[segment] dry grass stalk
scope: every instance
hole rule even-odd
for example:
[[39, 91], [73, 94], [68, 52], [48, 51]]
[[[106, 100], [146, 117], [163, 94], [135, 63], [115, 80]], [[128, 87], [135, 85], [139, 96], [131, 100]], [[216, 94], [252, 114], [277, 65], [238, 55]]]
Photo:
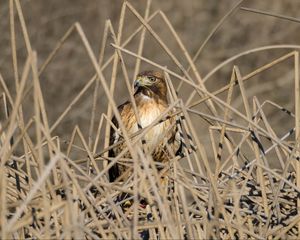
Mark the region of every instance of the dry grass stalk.
[[[10, 21], [12, 56], [15, 81], [15, 96], [10, 92], [0, 73], [1, 95], [1, 105], [5, 111], [5, 118], [0, 125], [0, 203], [1, 238], [45, 238], [49, 239], [82, 238], [91, 239], [110, 238], [129, 239], [142, 237], [146, 239], [183, 238], [253, 238], [258, 239], [299, 237], [300, 218], [297, 209], [299, 205], [300, 177], [299, 151], [300, 143], [300, 105], [299, 52], [294, 50], [242, 76], [238, 66], [233, 66], [229, 84], [214, 91], [209, 91], [205, 85], [215, 73], [238, 58], [261, 51], [276, 49], [299, 49], [299, 46], [289, 45], [265, 46], [240, 53], [226, 60], [201, 78], [195, 61], [211, 37], [244, 1], [239, 1], [224, 17], [207, 37], [195, 56], [191, 57], [166, 15], [159, 10], [151, 13], [151, 0], [147, 1], [143, 18], [128, 1], [123, 4], [117, 33], [109, 20], [106, 22], [100, 51], [97, 55], [92, 49], [80, 24], [75, 22], [59, 41], [39, 69], [37, 65], [38, 52], [33, 51], [19, 0], [10, 0]], [[118, 72], [120, 68], [138, 120], [137, 110], [132, 97], [131, 81], [125, 59], [125, 54], [135, 58], [134, 76], [145, 62], [163, 71], [167, 80], [170, 107], [149, 126], [132, 135], [127, 133], [120, 119], [114, 94]], [[77, 34], [81, 39], [89, 60], [95, 71], [95, 75], [83, 87], [53, 124], [49, 125], [40, 78], [44, 71], [64, 44], [71, 39], [72, 34]], [[294, 61], [295, 112], [291, 112], [274, 102], [265, 99], [261, 104], [256, 96], [250, 96], [246, 85], [256, 76], [290, 59]], [[183, 156], [175, 156], [166, 164], [153, 162], [151, 156], [145, 155], [141, 142], [147, 131], [173, 114], [179, 122], [178, 127], [184, 143]], [[87, 135], [78, 125], [74, 126], [71, 137], [65, 141], [64, 136], [54, 136], [55, 130], [86, 93], [93, 87], [91, 116]], [[143, 56], [147, 33], [153, 37], [177, 68], [172, 70]], [[109, 132], [112, 125], [111, 116], [116, 115], [127, 147], [115, 158], [109, 158], [107, 152], [120, 143], [109, 146]], [[188, 63], [187, 69], [151, 26], [151, 20], [159, 17], [171, 33], [172, 39], [180, 46], [177, 50]], [[292, 119], [296, 125], [280, 136], [265, 112], [268, 106], [285, 113], [286, 120]], [[20, 78], [18, 74], [20, 63], [16, 53], [15, 24], [20, 24], [28, 55]], [[134, 169], [132, 174], [128, 171], [122, 175], [123, 181], [109, 183], [107, 176], [108, 169], [115, 163], [123, 164]], [[123, 33], [126, 23], [126, 12], [133, 14], [141, 25], [127, 39], [123, 40]], [[208, 125], [210, 148], [195, 127], [194, 118], [204, 120]], [[103, 89], [108, 102], [99, 119], [96, 118], [98, 109], [99, 89]], [[29, 95], [34, 98], [33, 115], [26, 123], [24, 104]], [[180, 100], [175, 89], [179, 91], [186, 87], [194, 89], [187, 101]], [[137, 54], [125, 48], [140, 32], [140, 37], [137, 43]], [[112, 36], [114, 53], [105, 61], [105, 53], [109, 44], [108, 36]], [[236, 109], [231, 102], [237, 92], [244, 109]], [[104, 72], [106, 68], [112, 69], [108, 85]], [[209, 113], [199, 110], [202, 102], [208, 107]], [[127, 151], [131, 153], [132, 159], [123, 158]], [[20, 22], [13, 21], [15, 9]], [[262, 14], [266, 13], [243, 8], [244, 10]], [[293, 20], [288, 17], [268, 14], [272, 16]], [[127, 196], [123, 201], [118, 198], [121, 194]], [[62, 147], [62, 142], [68, 143], [65, 151]], [[146, 200], [146, 206], [141, 205], [142, 198]], [[227, 94], [225, 100], [220, 97], [222, 93]], [[133, 202], [125, 208], [127, 201]]]

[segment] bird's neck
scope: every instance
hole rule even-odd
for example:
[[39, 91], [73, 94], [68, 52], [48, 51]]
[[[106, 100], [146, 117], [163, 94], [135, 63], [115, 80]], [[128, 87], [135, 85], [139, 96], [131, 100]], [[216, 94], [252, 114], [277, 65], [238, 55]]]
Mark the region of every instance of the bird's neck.
[[166, 104], [168, 104], [167, 98], [166, 94], [162, 94], [161, 92], [157, 90], [158, 91], [153, 91], [153, 89], [141, 87], [139, 88], [138, 88], [134, 95], [134, 96], [139, 98], [141, 100], [147, 100], [152, 99], [157, 102], [162, 102]]

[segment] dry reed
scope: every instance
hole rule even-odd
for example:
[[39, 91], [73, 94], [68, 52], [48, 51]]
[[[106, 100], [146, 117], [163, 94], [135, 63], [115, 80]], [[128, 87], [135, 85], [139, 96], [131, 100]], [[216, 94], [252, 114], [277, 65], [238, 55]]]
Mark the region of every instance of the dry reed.
[[[151, 0], [147, 1], [144, 17], [128, 2], [123, 3], [118, 29], [116, 33], [110, 21], [106, 21], [100, 52], [95, 54], [80, 24], [75, 22], [60, 40], [40, 68], [37, 64], [38, 53], [32, 49], [19, 0], [10, 0], [10, 21], [13, 68], [15, 79], [15, 96], [8, 89], [0, 73], [1, 95], [1, 109], [5, 114], [5, 119], [0, 126], [0, 229], [1, 239], [13, 238], [44, 239], [130, 239], [135, 238], [158, 239], [266, 239], [299, 238], [300, 217], [298, 213], [300, 184], [300, 118], [299, 45], [274, 45], [251, 49], [226, 60], [214, 68], [202, 78], [194, 62], [219, 27], [239, 8], [243, 1], [239, 1], [215, 27], [192, 58], [165, 14], [159, 10], [151, 13]], [[170, 107], [148, 127], [131, 136], [126, 131], [120, 119], [114, 94], [117, 78], [117, 70], [121, 69], [128, 91], [132, 95], [131, 82], [124, 58], [125, 54], [136, 58], [134, 74], [140, 71], [141, 63], [145, 62], [165, 73], [168, 84]], [[60, 115], [54, 123], [49, 123], [44, 102], [44, 94], [41, 90], [40, 77], [62, 47], [75, 34], [79, 35], [95, 73]], [[294, 81], [294, 111], [269, 100], [260, 101], [257, 97], [250, 95], [246, 84], [260, 74], [288, 60], [293, 61]], [[175, 115], [180, 123], [179, 128], [184, 143], [183, 156], [175, 156], [166, 164], [152, 162], [151, 156], [145, 155], [140, 141], [150, 128], [167, 118], [170, 114]], [[55, 130], [86, 92], [94, 87], [91, 97], [93, 103], [87, 139], [79, 126], [75, 126], [70, 139], [54, 135]], [[274, 49], [289, 49], [287, 53], [244, 75], [231, 62], [247, 55]], [[178, 69], [172, 70], [143, 56], [145, 40], [150, 34]], [[121, 143], [109, 146], [109, 132], [112, 114], [118, 118], [127, 147], [115, 158], [108, 158], [108, 150]], [[188, 66], [184, 67], [182, 62], [159, 36], [151, 26], [151, 21], [157, 17], [170, 32]], [[284, 116], [285, 121], [292, 121], [295, 125], [283, 135], [279, 135], [264, 110], [271, 107]], [[232, 66], [232, 74], [226, 86], [210, 92], [205, 84], [221, 69], [227, 65]], [[27, 58], [21, 76], [16, 52], [15, 25], [20, 23], [27, 51]], [[109, 183], [107, 173], [109, 168], [117, 162], [133, 168], [133, 173], [122, 182]], [[122, 39], [126, 16], [129, 12], [135, 16], [140, 25], [127, 39]], [[108, 101], [107, 108], [103, 110], [100, 119], [95, 118], [100, 87]], [[29, 121], [25, 122], [23, 103], [29, 96], [33, 98], [33, 113]], [[206, 142], [196, 128], [194, 122], [205, 120], [209, 133]], [[298, 22], [298, 19], [247, 8], [241, 10]], [[186, 86], [193, 89], [188, 101], [183, 101], [176, 93]], [[241, 101], [243, 108], [237, 109], [232, 104], [235, 93]], [[132, 42], [137, 35], [136, 53], [126, 48], [127, 44]], [[105, 51], [113, 45], [113, 55], [105, 61]], [[108, 66], [111, 71], [110, 79], [105, 78], [104, 71]], [[131, 153], [132, 159], [123, 159], [127, 150]], [[19, 18], [19, 23], [14, 23], [14, 10]], [[67, 143], [67, 149], [62, 149], [62, 142]], [[122, 193], [127, 199], [117, 200]], [[202, 111], [205, 107], [209, 112]], [[143, 206], [142, 199], [146, 200]]]

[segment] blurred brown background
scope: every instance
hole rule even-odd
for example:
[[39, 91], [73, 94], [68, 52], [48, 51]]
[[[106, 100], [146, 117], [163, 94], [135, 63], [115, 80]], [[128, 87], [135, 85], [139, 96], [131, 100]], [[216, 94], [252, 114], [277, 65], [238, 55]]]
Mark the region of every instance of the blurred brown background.
[[[105, 20], [110, 19], [117, 32], [122, 1], [102, 0], [54, 0], [50, 1], [25, 0], [21, 2], [32, 46], [37, 52], [39, 66], [43, 63], [58, 41], [73, 23], [80, 23], [94, 51], [98, 55], [102, 38]], [[206, 46], [196, 62], [197, 67], [202, 77], [223, 61], [236, 54], [257, 47], [275, 44], [299, 44], [300, 38], [300, 24], [272, 17], [255, 14], [237, 9], [231, 17], [227, 19]], [[68, 104], [95, 73], [80, 39], [77, 34], [73, 33], [53, 60], [42, 74], [40, 80], [46, 104], [48, 117], [51, 125], [64, 110]], [[219, 1], [215, 0], [173, 0], [166, 1], [152, 0], [151, 13], [159, 8], [166, 14], [191, 56], [195, 54], [202, 43], [218, 22], [234, 5], [238, 1], [234, 0]], [[258, 96], [261, 102], [267, 99], [274, 101], [293, 111], [294, 106], [293, 89], [293, 62], [290, 60], [273, 68], [269, 71], [256, 77], [246, 85], [251, 100], [253, 96]], [[258, 67], [275, 59], [293, 50], [273, 50], [252, 54], [241, 58], [223, 68], [207, 82], [208, 89], [212, 91], [218, 89], [229, 82], [232, 68], [234, 64], [238, 65], [243, 76]], [[10, 42], [9, 15], [9, 1], [0, 0], [0, 71], [10, 90], [14, 93], [14, 82]], [[83, 130], [87, 130], [91, 112], [92, 98], [92, 89], [76, 104], [55, 132], [66, 140], [77, 123]], [[249, 1], [245, 0], [241, 6], [254, 8], [294, 17], [299, 17], [300, 1], [296, 0]], [[180, 73], [168, 56], [147, 32], [146, 37], [146, 43], [143, 55], [148, 58]], [[188, 65], [171, 34], [158, 17], [150, 24], [181, 62], [187, 69]], [[27, 55], [18, 19], [15, 11], [15, 17], [17, 33], [17, 50], [20, 75]], [[127, 38], [141, 23], [127, 10], [126, 15], [123, 40]], [[120, 70], [116, 88], [116, 100], [120, 105], [128, 96]], [[282, 133], [292, 126], [292, 122], [281, 124], [284, 117], [272, 110], [266, 113], [271, 118], [272, 123], [282, 129]], [[145, 0], [130, 1], [143, 17], [146, 4]], [[135, 62], [134, 58], [124, 55], [126, 65], [132, 79]], [[106, 98], [102, 97], [99, 101], [97, 116], [106, 111]], [[25, 104], [25, 112], [29, 118], [32, 113], [32, 99], [28, 97]], [[140, 37], [136, 37], [127, 47], [136, 53]], [[184, 87], [178, 94], [185, 99], [190, 92], [190, 88]], [[240, 98], [238, 95], [232, 104], [238, 108], [242, 109]], [[113, 48], [108, 46], [105, 60], [113, 53]], [[110, 81], [110, 67], [104, 72], [108, 82]], [[142, 69], [147, 69], [150, 65], [142, 64]], [[100, 96], [104, 96], [102, 88]], [[113, 42], [111, 37], [108, 42]], [[197, 118], [195, 122], [201, 122]]]

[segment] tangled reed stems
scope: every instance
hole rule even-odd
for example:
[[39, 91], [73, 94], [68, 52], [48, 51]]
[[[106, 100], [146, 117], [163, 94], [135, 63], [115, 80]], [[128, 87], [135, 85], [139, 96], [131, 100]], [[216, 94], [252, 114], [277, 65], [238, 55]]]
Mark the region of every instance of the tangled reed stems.
[[[123, 2], [118, 30], [115, 31], [110, 20], [106, 20], [101, 47], [98, 55], [94, 52], [80, 24], [76, 23], [69, 28], [39, 68], [37, 63], [38, 55], [32, 48], [19, 0], [10, 0], [11, 45], [15, 80], [15, 95], [8, 89], [5, 79], [0, 75], [1, 112], [6, 116], [0, 127], [0, 227], [1, 239], [13, 238], [44, 239], [106, 239], [110, 238], [177, 239], [234, 239], [299, 238], [300, 217], [298, 213], [300, 184], [299, 145], [300, 128], [299, 45], [273, 45], [251, 49], [233, 56], [212, 69], [206, 76], [201, 77], [195, 62], [201, 52], [214, 34], [234, 12], [238, 10], [243, 1], [239, 1], [215, 27], [193, 57], [189, 53], [167, 17], [161, 10], [150, 12], [151, 0], [147, 1], [144, 17], [128, 2]], [[171, 107], [147, 128], [141, 130], [127, 141], [127, 150], [135, 151], [136, 159], [123, 159], [124, 150], [117, 158], [108, 158], [107, 152], [119, 143], [109, 147], [109, 130], [112, 124], [110, 120], [113, 114], [118, 114], [116, 97], [114, 93], [117, 81], [117, 70], [121, 69], [130, 94], [131, 79], [124, 59], [125, 55], [135, 58], [134, 76], [138, 73], [143, 62], [165, 73], [168, 84]], [[49, 122], [44, 101], [45, 92], [41, 91], [41, 79], [44, 71], [60, 50], [74, 35], [79, 36], [87, 54], [86, 58], [93, 67], [95, 72], [53, 124]], [[166, 164], [156, 163], [142, 151], [140, 139], [152, 127], [170, 115], [175, 115], [180, 121], [182, 139], [185, 145], [182, 156], [173, 158]], [[249, 91], [248, 82], [288, 60], [293, 62], [291, 69], [294, 75], [293, 89], [294, 93], [289, 96], [294, 104], [294, 109], [288, 109], [266, 98], [262, 101]], [[53, 134], [67, 115], [76, 108], [76, 103], [89, 91], [93, 103], [88, 135], [76, 125], [69, 139]], [[272, 51], [284, 49], [286, 53], [243, 75], [238, 66], [233, 64], [234, 60], [259, 52]], [[177, 69], [170, 69], [143, 56], [145, 37], [151, 37], [168, 56]], [[14, 10], [18, 17], [27, 50], [27, 58], [20, 77], [16, 51]], [[172, 35], [172, 40], [178, 44], [177, 50], [188, 64], [187, 68], [151, 26], [151, 20], [159, 18]], [[107, 177], [108, 169], [117, 162], [125, 162], [133, 171], [133, 175], [128, 175], [126, 181], [110, 183]], [[232, 72], [228, 84], [211, 91], [205, 86], [215, 74], [225, 66], [231, 66]], [[282, 135], [265, 112], [270, 108], [283, 118], [284, 123], [293, 123]], [[128, 37], [123, 40], [123, 31], [126, 24], [126, 14], [132, 14], [141, 25]], [[247, 8], [241, 10], [297, 22], [297, 19]], [[26, 122], [24, 102], [32, 98], [33, 115]], [[108, 102], [106, 109], [102, 109], [101, 117], [96, 119], [97, 101], [106, 98]], [[181, 89], [192, 88], [190, 96], [184, 101], [180, 95]], [[204, 121], [207, 135], [198, 131], [196, 121]], [[105, 51], [113, 47], [115, 52], [105, 60]], [[126, 48], [130, 42], [136, 42], [136, 52]], [[239, 98], [241, 107], [237, 108], [232, 102]], [[105, 68], [110, 70], [110, 80], [104, 73]], [[106, 96], [99, 96], [99, 89], [103, 89]], [[127, 197], [118, 201], [121, 194]]]

